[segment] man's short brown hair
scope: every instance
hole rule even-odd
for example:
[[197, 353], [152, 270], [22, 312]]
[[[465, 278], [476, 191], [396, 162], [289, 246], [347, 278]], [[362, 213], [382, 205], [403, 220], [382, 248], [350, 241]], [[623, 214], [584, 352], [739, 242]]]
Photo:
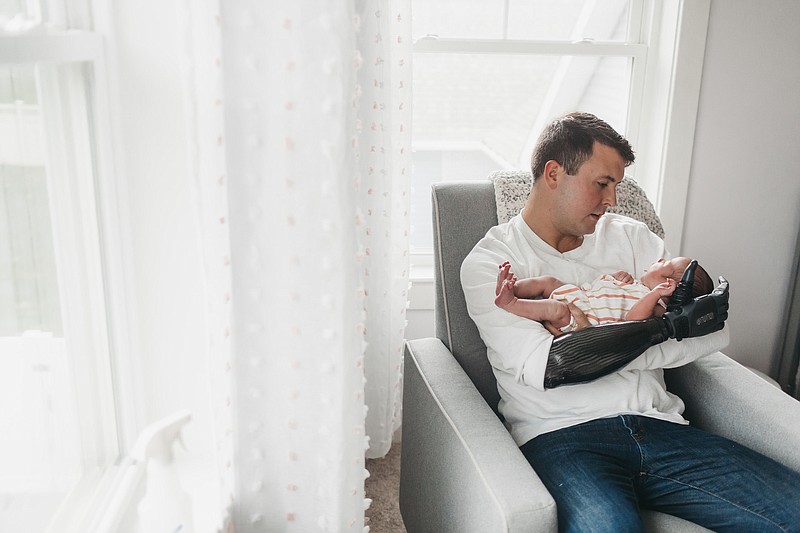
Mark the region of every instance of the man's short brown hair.
[[554, 160], [564, 167], [565, 171], [571, 175], [577, 174], [580, 166], [592, 156], [594, 143], [597, 142], [617, 150], [624, 161], [626, 167], [633, 163], [636, 158], [629, 142], [604, 121], [591, 114], [582, 112], [574, 112], [557, 119], [550, 123], [541, 134], [534, 149], [531, 160], [531, 169], [534, 181], [543, 174], [545, 165], [549, 160]]

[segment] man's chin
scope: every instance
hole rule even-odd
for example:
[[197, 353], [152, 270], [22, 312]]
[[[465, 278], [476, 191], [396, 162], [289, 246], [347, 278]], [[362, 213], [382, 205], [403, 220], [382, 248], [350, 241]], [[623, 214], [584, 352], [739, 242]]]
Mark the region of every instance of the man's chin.
[[602, 216], [593, 215], [588, 216], [588, 222], [584, 228], [584, 234], [586, 235], [593, 234], [599, 221]]

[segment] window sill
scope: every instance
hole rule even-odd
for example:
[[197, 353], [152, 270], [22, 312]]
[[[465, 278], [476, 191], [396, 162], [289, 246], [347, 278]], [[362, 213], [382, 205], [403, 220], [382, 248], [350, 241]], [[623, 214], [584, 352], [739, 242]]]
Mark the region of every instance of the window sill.
[[[141, 533], [138, 524], [138, 506], [147, 491], [147, 475], [145, 465], [127, 458], [117, 464], [105, 469], [98, 469], [85, 475], [64, 501], [48, 526], [47, 533]], [[221, 509], [218, 482], [219, 475], [212, 459], [192, 456], [185, 454], [176, 454], [174, 466], [181, 486], [192, 500], [192, 519], [195, 533], [216, 533], [222, 530], [225, 510]]]

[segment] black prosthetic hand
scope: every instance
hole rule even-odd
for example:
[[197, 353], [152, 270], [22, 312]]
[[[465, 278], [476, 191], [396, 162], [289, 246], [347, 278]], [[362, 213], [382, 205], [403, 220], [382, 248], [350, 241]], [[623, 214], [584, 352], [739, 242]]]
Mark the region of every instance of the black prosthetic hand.
[[685, 303], [671, 303], [663, 317], [670, 337], [679, 341], [684, 338], [697, 337], [720, 330], [724, 327], [724, 323], [728, 316], [729, 298], [729, 284], [727, 280], [720, 276], [718, 286], [709, 294], [700, 296]]
[[588, 382], [616, 371], [635, 359], [650, 347], [672, 338], [680, 339], [701, 336], [723, 329], [728, 313], [729, 283], [720, 276], [719, 284], [712, 293], [687, 301], [665, 313], [663, 317], [639, 321], [624, 322], [586, 328], [559, 336], [552, 343], [545, 371], [544, 388], [553, 388], [566, 384]]
[[549, 354], [545, 373], [544, 388], [554, 388], [561, 385], [587, 382], [614, 372], [636, 358], [649, 348], [668, 339], [670, 333], [662, 319], [647, 319], [649, 320], [624, 322], [590, 327], [565, 334], [554, 339]]

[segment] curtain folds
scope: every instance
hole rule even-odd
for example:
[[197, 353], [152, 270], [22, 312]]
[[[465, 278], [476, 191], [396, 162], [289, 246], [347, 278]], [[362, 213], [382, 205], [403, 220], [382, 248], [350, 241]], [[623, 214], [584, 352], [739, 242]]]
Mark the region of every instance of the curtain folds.
[[234, 499], [235, 485], [233, 466], [234, 454], [231, 321], [232, 308], [231, 257], [228, 221], [227, 170], [224, 141], [223, 84], [221, 57], [221, 18], [216, 2], [195, 2], [191, 0], [178, 0], [177, 5], [177, 19], [182, 22], [178, 32], [182, 67], [181, 76], [184, 95], [184, 112], [187, 123], [186, 145], [189, 171], [193, 179], [199, 243], [204, 262], [205, 286], [200, 288], [205, 296], [205, 310], [207, 329], [203, 333], [208, 341], [208, 357], [206, 363], [210, 387], [209, 400], [215, 443], [218, 498], [218, 512], [210, 512], [209, 516], [217, 516], [215, 527], [219, 532], [232, 533], [231, 505]]
[[410, 156], [410, 0], [299, 0], [295, 2], [250, 0], [192, 2], [181, 0], [186, 55], [187, 117], [194, 132], [190, 144], [207, 263], [212, 381], [222, 505], [233, 509], [233, 521], [226, 526], [239, 532], [286, 531], [361, 531], [365, 527], [364, 458], [385, 455], [400, 421], [402, 350], [407, 308]]
[[362, 63], [357, 78], [358, 108], [357, 122], [360, 132], [358, 162], [356, 173], [359, 216], [358, 237], [365, 297], [364, 306], [366, 313], [365, 394], [369, 409], [366, 420], [367, 433], [370, 438], [367, 458], [383, 457], [389, 450], [394, 432], [401, 422], [402, 355], [409, 287], [409, 249], [411, 153], [411, 33], [410, 0], [394, 1], [374, 0], [358, 2], [356, 62]]

